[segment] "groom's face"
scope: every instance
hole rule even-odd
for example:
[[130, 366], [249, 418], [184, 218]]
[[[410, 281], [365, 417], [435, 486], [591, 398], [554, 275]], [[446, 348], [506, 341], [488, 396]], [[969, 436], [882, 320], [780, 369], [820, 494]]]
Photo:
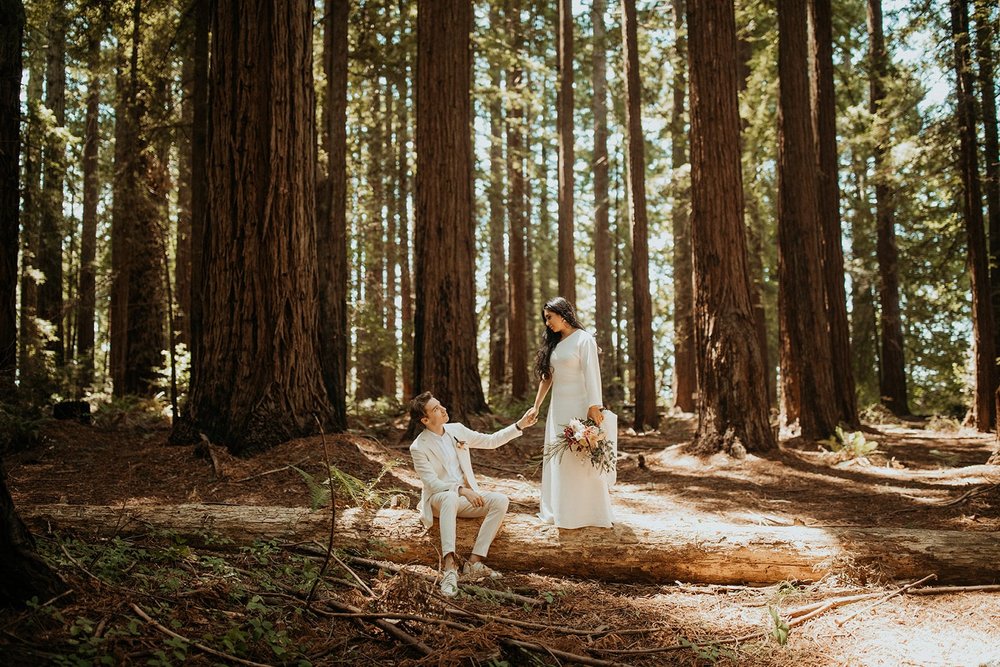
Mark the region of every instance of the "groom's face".
[[423, 420], [425, 426], [431, 429], [435, 429], [448, 422], [449, 416], [446, 408], [442, 405], [438, 399], [432, 397], [425, 406], [425, 412], [426, 416]]

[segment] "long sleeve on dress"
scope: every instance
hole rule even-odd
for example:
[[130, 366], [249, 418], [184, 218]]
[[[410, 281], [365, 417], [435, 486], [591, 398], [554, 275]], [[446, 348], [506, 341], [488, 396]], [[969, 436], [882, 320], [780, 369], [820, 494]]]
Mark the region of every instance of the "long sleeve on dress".
[[600, 364], [597, 345], [595, 340], [592, 336], [586, 335], [582, 344], [581, 357], [588, 408], [592, 406], [603, 406], [602, 389], [600, 370]]

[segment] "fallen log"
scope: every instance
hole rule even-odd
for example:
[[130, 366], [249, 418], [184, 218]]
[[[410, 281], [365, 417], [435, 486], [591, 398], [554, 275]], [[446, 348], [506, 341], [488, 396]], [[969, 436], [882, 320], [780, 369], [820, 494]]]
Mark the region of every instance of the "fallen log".
[[[935, 571], [942, 583], [1000, 584], [1000, 540], [995, 533], [883, 528], [831, 528], [716, 524], [676, 527], [656, 516], [637, 524], [618, 523], [614, 528], [560, 529], [523, 514], [508, 515], [490, 554], [490, 564], [501, 570], [624, 581], [769, 584], [787, 580], [814, 581], [830, 574], [846, 572], [860, 578], [913, 579]], [[219, 545], [210, 538], [221, 535], [239, 546], [262, 540], [326, 542], [330, 527], [329, 511], [293, 507], [196, 504], [123, 507], [54, 504], [21, 507], [23, 518], [34, 526], [102, 536], [139, 534], [152, 528], [169, 530], [196, 544], [203, 542]], [[414, 510], [371, 510], [350, 507], [337, 513], [335, 547], [362, 550], [393, 562], [438, 566], [438, 529], [425, 532]], [[479, 521], [459, 520], [459, 552], [464, 555], [473, 542]]]

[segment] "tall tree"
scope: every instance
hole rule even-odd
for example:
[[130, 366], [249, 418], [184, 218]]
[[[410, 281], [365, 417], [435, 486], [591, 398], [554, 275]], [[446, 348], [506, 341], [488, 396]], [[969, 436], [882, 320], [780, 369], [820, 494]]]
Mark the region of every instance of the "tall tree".
[[641, 119], [641, 89], [637, 37], [637, 21], [635, 0], [623, 0], [623, 15], [622, 28], [625, 57], [625, 77], [628, 173], [629, 183], [628, 194], [629, 218], [632, 230], [632, 263], [633, 309], [635, 340], [635, 429], [640, 430], [658, 427], [659, 417], [657, 410], [652, 337], [652, 307], [649, 282], [648, 223], [646, 203], [644, 140]]
[[204, 289], [203, 272], [208, 189], [208, 171], [207, 153], [208, 149], [209, 53], [209, 34], [211, 19], [211, 0], [192, 0], [194, 19], [192, 91], [191, 167], [190, 172], [191, 189], [190, 276], [190, 310], [188, 314], [189, 341], [191, 360], [191, 383], [193, 384], [201, 366], [201, 342], [204, 334], [203, 317]]
[[845, 277], [840, 214], [840, 195], [838, 181], [838, 159], [833, 54], [833, 33], [831, 0], [808, 0], [810, 60], [812, 65], [811, 94], [812, 125], [818, 160], [818, 186], [817, 191], [821, 229], [822, 273], [832, 361], [832, 371], [838, 420], [852, 428], [860, 428], [851, 359], [849, 325], [846, 306]]
[[612, 293], [611, 242], [609, 214], [608, 112], [607, 107], [607, 56], [608, 44], [605, 26], [606, 0], [594, 0], [591, 11], [593, 31], [592, 78], [593, 89], [592, 106], [594, 125], [593, 175], [595, 207], [594, 219], [595, 237], [595, 316], [594, 321], [596, 341], [601, 352], [600, 358], [601, 376], [608, 382], [614, 377], [614, 364], [612, 330]]
[[17, 362], [17, 286], [20, 209], [19, 205], [20, 113], [20, 85], [22, 70], [22, 49], [25, 20], [24, 6], [20, 1], [4, 0], [0, 5], [0, 399], [14, 394]]
[[[405, 50], [398, 73], [397, 87], [400, 102], [397, 106], [399, 140], [397, 144], [397, 173], [400, 202], [400, 221], [398, 227], [399, 236], [401, 324], [401, 369], [403, 394], [404, 400], [413, 395], [413, 298], [410, 250], [411, 226], [409, 213], [410, 195], [410, 162], [409, 158], [410, 118], [409, 76], [410, 72], [409, 50]], [[409, 41], [411, 12], [407, 0], [399, 0], [399, 13], [401, 21], [401, 40]]]
[[737, 94], [738, 68], [735, 16], [732, 0], [698, 0], [687, 3], [691, 88], [692, 239], [694, 275], [695, 325], [699, 383], [697, 449], [703, 452], [727, 451], [739, 455], [738, 443], [747, 451], [766, 451], [776, 446], [768, 421], [768, 400], [751, 298], [744, 225], [740, 145], [740, 123]]
[[837, 425], [837, 416], [828, 321], [824, 301], [824, 284], [822, 272], [822, 244], [815, 172], [817, 161], [811, 125], [807, 40], [807, 5], [796, 0], [778, 0], [779, 44], [779, 165], [779, 306], [783, 327], [782, 375], [785, 381], [786, 414], [797, 412], [803, 437], [813, 439], [829, 436]]
[[96, 301], [96, 259], [99, 185], [98, 163], [99, 137], [99, 112], [101, 81], [100, 70], [101, 42], [104, 27], [98, 22], [89, 36], [88, 55], [89, 81], [87, 94], [83, 159], [83, 217], [82, 222], [79, 291], [77, 354], [81, 365], [81, 384], [87, 386], [94, 381], [94, 357]]
[[347, 294], [348, 286], [346, 205], [347, 195], [347, 138], [346, 119], [347, 101], [349, 0], [327, 0], [325, 9], [323, 65], [326, 78], [326, 92], [323, 118], [325, 147], [328, 157], [328, 176], [322, 193], [326, 198], [326, 205], [321, 208], [327, 216], [317, 221], [318, 267], [319, 274], [320, 334], [319, 340], [321, 373], [331, 407], [331, 427], [338, 432], [347, 429], [346, 399], [348, 366], [347, 345], [349, 334], [347, 315]]
[[525, 90], [521, 62], [524, 41], [521, 20], [521, 0], [507, 0], [506, 17], [512, 60], [507, 72], [507, 86], [509, 105], [507, 116], [507, 163], [509, 242], [509, 275], [508, 342], [512, 397], [519, 400], [527, 394], [528, 386], [527, 317], [528, 300], [526, 280], [528, 269], [525, 244], [527, 226], [525, 180], [524, 120]]
[[557, 107], [558, 153], [558, 288], [561, 296], [575, 304], [576, 298], [576, 279], [574, 237], [574, 171], [575, 157], [574, 134], [574, 38], [572, 0], [558, 0], [557, 37], [557, 62], [558, 84]]
[[907, 394], [904, 347], [899, 291], [898, 255], [895, 231], [895, 206], [893, 200], [890, 131], [885, 104], [885, 84], [889, 76], [889, 62], [884, 39], [881, 0], [868, 0], [867, 8], [870, 72], [870, 96], [869, 109], [874, 118], [875, 141], [874, 170], [876, 221], [877, 234], [876, 253], [879, 268], [880, 342], [879, 390], [882, 403], [896, 415], [905, 415], [909, 413]]
[[431, 391], [448, 407], [453, 420], [462, 420], [487, 408], [478, 370], [476, 343], [474, 269], [474, 221], [472, 213], [471, 76], [470, 34], [472, 25], [471, 0], [417, 0], [416, 123], [416, 214], [414, 240], [414, 392]]
[[675, 39], [674, 50], [674, 72], [672, 84], [673, 95], [670, 121], [673, 206], [672, 210], [674, 294], [674, 370], [673, 397], [675, 407], [685, 412], [692, 412], [696, 409], [697, 377], [697, 359], [695, 351], [693, 264], [691, 241], [691, 221], [686, 204], [690, 196], [687, 178], [682, 169], [687, 162], [687, 129], [685, 119], [687, 42], [684, 21], [686, 0], [673, 0], [672, 8]]
[[208, 212], [205, 229], [204, 284], [204, 331], [202, 365], [194, 379], [186, 417], [175, 424], [174, 441], [194, 439], [192, 429], [204, 432], [211, 440], [225, 443], [233, 453], [248, 454], [315, 431], [317, 419], [325, 421], [331, 413], [320, 367], [317, 329], [319, 316], [315, 211], [315, 170], [301, 166], [313, 164], [315, 145], [315, 112], [312, 67], [312, 3], [278, 5], [262, 0], [249, 1], [219, 0], [212, 5], [212, 33]]
[[982, 197], [977, 155], [977, 138], [972, 66], [971, 62], [968, 7], [967, 0], [950, 0], [951, 28], [954, 47], [954, 63], [956, 75], [956, 113], [960, 139], [959, 166], [962, 185], [962, 214], [965, 225], [972, 296], [973, 337], [976, 381], [971, 416], [977, 429], [984, 432], [990, 431], [995, 421], [995, 392], [997, 380], [997, 369], [994, 342], [994, 324], [988, 276], [988, 259], [983, 218]]
[[[46, 279], [38, 287], [38, 316], [53, 326], [53, 336], [44, 347], [53, 353], [57, 367], [64, 362], [63, 275], [62, 241], [64, 233], [63, 208], [63, 192], [66, 170], [66, 140], [63, 131], [49, 132], [45, 146], [43, 180], [43, 203], [40, 221], [37, 266]], [[63, 128], [66, 124], [66, 34], [68, 18], [64, 0], [56, 0], [49, 18], [45, 104], [52, 116], [56, 128]]]
[[41, 204], [41, 173], [44, 126], [41, 113], [44, 75], [43, 49], [37, 48], [27, 59], [28, 78], [27, 95], [27, 124], [23, 150], [24, 158], [21, 227], [22, 254], [20, 272], [20, 311], [18, 373], [22, 390], [30, 387], [33, 391], [43, 389], [45, 368], [40, 350], [41, 338], [37, 320], [38, 285], [36, 281], [37, 255], [40, 244], [39, 235]]
[[[499, 397], [503, 391], [507, 374], [506, 354], [507, 338], [507, 314], [508, 310], [506, 249], [505, 244], [504, 174], [506, 164], [504, 158], [503, 109], [501, 94], [503, 71], [499, 49], [494, 49], [490, 54], [491, 95], [489, 102], [490, 142], [490, 179], [488, 191], [490, 250], [489, 297], [490, 316], [489, 321], [490, 334], [489, 343], [489, 393], [491, 397]], [[498, 3], [490, 3], [490, 31], [496, 35], [506, 34]]]
[[[976, 58], [978, 66], [979, 101], [982, 112], [985, 172], [984, 185], [988, 215], [987, 227], [990, 250], [990, 276], [992, 309], [995, 319], [1000, 309], [1000, 152], [998, 136], [997, 104], [995, 74], [995, 46], [998, 33], [996, 23], [996, 3], [988, 0], [975, 0], [975, 22]], [[1000, 331], [994, 330], [994, 350], [1000, 350]]]

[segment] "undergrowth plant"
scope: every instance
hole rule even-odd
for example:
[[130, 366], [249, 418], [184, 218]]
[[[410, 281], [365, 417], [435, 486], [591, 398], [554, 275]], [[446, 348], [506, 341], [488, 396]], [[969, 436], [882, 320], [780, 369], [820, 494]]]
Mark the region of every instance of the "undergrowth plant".
[[384, 464], [376, 477], [366, 482], [332, 465], [329, 466], [329, 476], [325, 479], [318, 479], [310, 473], [295, 466], [291, 467], [302, 476], [309, 490], [311, 509], [316, 509], [330, 504], [331, 483], [336, 484], [335, 490], [345, 493], [353, 506], [381, 507], [388, 503], [394, 495], [406, 493], [400, 489], [392, 489], [384, 490], [375, 488], [386, 474], [399, 464], [395, 460]]
[[840, 455], [844, 459], [852, 459], [865, 457], [877, 451], [878, 442], [867, 440], [862, 432], [858, 431], [853, 432], [845, 430], [838, 426], [833, 435], [829, 438], [819, 441], [821, 445], [827, 445], [831, 451]]

